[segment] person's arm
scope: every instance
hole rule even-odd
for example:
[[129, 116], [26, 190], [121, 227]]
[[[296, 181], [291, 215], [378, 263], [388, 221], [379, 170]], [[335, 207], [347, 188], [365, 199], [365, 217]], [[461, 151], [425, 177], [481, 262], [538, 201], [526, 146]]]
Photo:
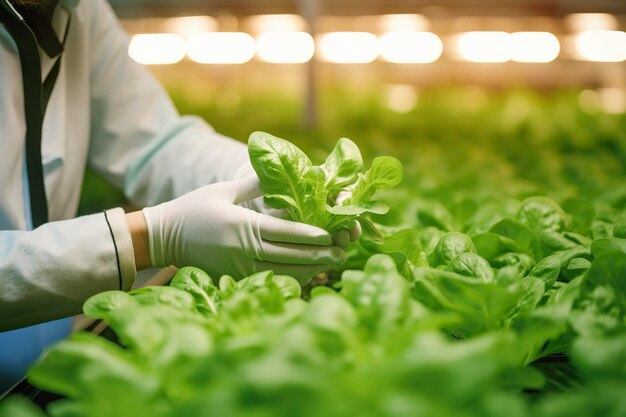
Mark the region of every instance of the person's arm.
[[[229, 274], [236, 278], [242, 278], [258, 270], [269, 269], [305, 280], [337, 263], [345, 254], [342, 249], [333, 245], [332, 237], [325, 231], [302, 224], [277, 219], [236, 206], [245, 203], [246, 207], [257, 208], [250, 202], [259, 201], [258, 182], [250, 165], [246, 145], [216, 133], [207, 123], [196, 117], [180, 117], [166, 93], [146, 68], [134, 62], [128, 55], [128, 38], [105, 0], [90, 1], [92, 25], [91, 40], [91, 138], [89, 162], [98, 172], [123, 189], [128, 198], [139, 206], [152, 206], [143, 210], [147, 233], [141, 218], [134, 212], [127, 216], [135, 249], [137, 267], [175, 265], [179, 267], [193, 265], [204, 269], [217, 279], [222, 274]], [[232, 201], [229, 193], [243, 184], [256, 184], [255, 199], [237, 198]], [[150, 255], [145, 257], [146, 237]], [[245, 182], [231, 181], [240, 179], [248, 174]]]
[[152, 205], [169, 200], [204, 185], [234, 179], [249, 166], [246, 145], [221, 135], [200, 118], [189, 116], [180, 116], [163, 88], [146, 68], [132, 60], [128, 55], [128, 38], [106, 0], [95, 0], [89, 4], [91, 59], [91, 141], [89, 155], [89, 165], [115, 185], [122, 189], [128, 198], [140, 207]]
[[140, 211], [137, 211], [126, 214], [125, 218], [127, 222], [130, 232], [136, 266], [137, 271], [152, 267], [149, 249], [149, 239], [147, 225], [143, 213]]
[[80, 313], [84, 302], [89, 296], [107, 290], [130, 290], [135, 278], [132, 241], [122, 209], [113, 209], [105, 212], [64, 221], [51, 222], [31, 231], [0, 231], [0, 332], [69, 316]]

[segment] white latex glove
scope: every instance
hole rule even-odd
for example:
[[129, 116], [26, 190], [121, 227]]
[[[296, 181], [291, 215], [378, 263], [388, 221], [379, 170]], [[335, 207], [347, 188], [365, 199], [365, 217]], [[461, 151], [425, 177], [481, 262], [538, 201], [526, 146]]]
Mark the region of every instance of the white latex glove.
[[[275, 217], [282, 218], [287, 217], [287, 211], [271, 207], [265, 203], [262, 194], [257, 197], [239, 203], [239, 205], [264, 214], [268, 214]], [[355, 220], [349, 229], [340, 231], [333, 234], [333, 240], [337, 246], [346, 249], [350, 242], [356, 242], [360, 237], [362, 232], [360, 224]], [[235, 172], [235, 179], [254, 176], [256, 177], [256, 173], [248, 160]], [[341, 191], [337, 197], [336, 204], [340, 203], [351, 196], [351, 192], [347, 191]]]
[[[362, 230], [360, 223], [354, 220], [350, 228], [348, 229], [339, 231], [334, 237], [334, 239], [337, 245], [345, 249], [350, 242], [354, 242], [358, 240], [361, 236]], [[351, 196], [352, 193], [349, 191], [341, 191], [336, 199], [336, 204], [338, 205]]]
[[[265, 214], [280, 218], [285, 218], [288, 214], [286, 210], [277, 209], [270, 206], [265, 203], [265, 202], [261, 192], [257, 197], [246, 200], [239, 203], [240, 206]], [[236, 171], [234, 179], [235, 180], [252, 177], [257, 177], [257, 175], [249, 161], [247, 161]]]
[[180, 267], [192, 265], [203, 269], [214, 278], [227, 274], [239, 279], [261, 270], [272, 270], [276, 273], [290, 275], [302, 282], [306, 282], [318, 273], [329, 269], [331, 265], [341, 263], [345, 257], [344, 249], [333, 245], [333, 237], [324, 230], [313, 226], [281, 219], [252, 211], [237, 204], [260, 196], [258, 177], [250, 177], [245, 179], [213, 184], [200, 188], [169, 202], [143, 209], [148, 230], [150, 255], [154, 267], [173, 265]]
[[[347, 248], [350, 242], [356, 242], [360, 237], [362, 232], [361, 225], [355, 219], [350, 228], [337, 231], [332, 234], [333, 241], [335, 245], [343, 249]], [[239, 205], [261, 213], [270, 215], [279, 218], [285, 218], [288, 214], [286, 210], [277, 209], [269, 206], [264, 201], [263, 196], [240, 203]], [[337, 199], [337, 205], [342, 201], [341, 194]], [[346, 195], [343, 199], [347, 198], [352, 194], [346, 191]]]

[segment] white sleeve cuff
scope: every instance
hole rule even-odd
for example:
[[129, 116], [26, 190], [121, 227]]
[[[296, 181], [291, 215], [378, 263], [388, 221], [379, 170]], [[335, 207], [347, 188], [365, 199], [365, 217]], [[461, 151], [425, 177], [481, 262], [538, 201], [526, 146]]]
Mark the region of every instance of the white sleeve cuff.
[[105, 218], [108, 224], [112, 239], [115, 247], [119, 277], [119, 289], [125, 291], [131, 290], [133, 284], [137, 273], [130, 229], [126, 220], [125, 213], [121, 207], [104, 211]]

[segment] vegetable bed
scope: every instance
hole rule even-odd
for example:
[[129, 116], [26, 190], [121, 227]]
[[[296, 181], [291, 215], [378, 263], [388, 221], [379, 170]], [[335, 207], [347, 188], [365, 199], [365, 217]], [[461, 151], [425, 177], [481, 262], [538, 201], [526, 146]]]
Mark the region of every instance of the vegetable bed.
[[[322, 163], [339, 137], [350, 136], [369, 161], [382, 154], [397, 157], [404, 167], [404, 181], [392, 190], [382, 186], [375, 199], [391, 209], [357, 212], [381, 234], [370, 232], [349, 247], [346, 263], [302, 288], [295, 279], [263, 271], [237, 282], [229, 277], [210, 277], [194, 267], [180, 270], [169, 287], [147, 288], [130, 293], [110, 292], [93, 297], [84, 306], [86, 314], [105, 320], [120, 340], [118, 344], [85, 332], [57, 345], [30, 371], [30, 383], [63, 396], [45, 411], [52, 416], [442, 416], [626, 416], [626, 116], [586, 113], [579, 109], [577, 92], [539, 94], [523, 90], [487, 93], [473, 89], [447, 89], [424, 92], [415, 111], [401, 115], [385, 110], [375, 96], [337, 92], [324, 95], [321, 129], [303, 134], [293, 121], [298, 109], [286, 98], [259, 95], [247, 98], [237, 116], [217, 115], [215, 107], [192, 107], [193, 102], [175, 94], [181, 110], [206, 115], [224, 133], [244, 138], [243, 124], [293, 140], [316, 163]], [[0, 416], [40, 416], [42, 412], [18, 398], [0, 402]], [[315, 210], [320, 225], [331, 225], [323, 209]], [[354, 206], [343, 215], [357, 216]]]

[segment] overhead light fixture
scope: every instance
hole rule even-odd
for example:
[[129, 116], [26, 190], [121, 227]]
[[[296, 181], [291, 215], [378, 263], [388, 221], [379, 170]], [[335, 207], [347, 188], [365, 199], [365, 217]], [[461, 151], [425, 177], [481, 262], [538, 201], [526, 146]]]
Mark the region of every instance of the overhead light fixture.
[[268, 32], [260, 34], [257, 38], [257, 55], [261, 60], [272, 63], [304, 63], [309, 61], [313, 56], [315, 49], [314, 41], [311, 35], [305, 32]]
[[302, 16], [295, 14], [268, 14], [266, 15], [257, 15], [249, 17], [246, 21], [247, 26], [252, 34], [258, 34], [268, 32], [300, 32], [306, 30], [306, 21]]
[[601, 107], [604, 112], [614, 114], [621, 114], [626, 113], [626, 90], [622, 88], [616, 87], [599, 88], [598, 91]]
[[210, 33], [202, 33], [191, 36], [187, 42], [187, 53], [191, 60], [198, 63], [209, 64], [242, 64], [251, 60], [256, 52], [256, 42], [249, 34], [241, 32], [214, 32]]
[[128, 53], [131, 58], [137, 62], [147, 65], [152, 65], [173, 64], [182, 60], [185, 55], [185, 42], [183, 38], [177, 34], [167, 33], [139, 34], [132, 36], [129, 44]]
[[443, 46], [440, 38], [433, 33], [427, 32], [388, 32], [380, 35], [380, 46], [381, 56], [384, 60], [395, 63], [430, 63], [436, 61], [441, 55], [443, 50]]
[[574, 40], [576, 52], [576, 57], [579, 59], [597, 62], [621, 62], [626, 60], [626, 32], [619, 31], [597, 30], [592, 31], [586, 31], [576, 34]]
[[585, 89], [579, 93], [578, 100], [579, 106], [584, 112], [589, 113], [594, 113], [598, 112], [601, 106], [600, 97], [597, 91], [589, 89]]
[[379, 40], [374, 34], [367, 32], [330, 32], [320, 36], [319, 41], [319, 53], [322, 60], [335, 63], [368, 63], [373, 61], [379, 56]]
[[538, 63], [550, 62], [556, 59], [560, 52], [560, 43], [556, 36], [548, 32], [516, 32], [511, 35], [512, 51], [512, 60], [517, 62]]
[[621, 114], [626, 113], [626, 89], [615, 87], [607, 87], [596, 90], [583, 90], [579, 95], [578, 102], [582, 110], [588, 113], [596, 113], [600, 111], [612, 114]]
[[418, 101], [418, 92], [413, 85], [397, 84], [391, 84], [389, 85], [385, 85], [383, 89], [383, 100], [386, 106], [391, 110], [397, 113], [407, 113], [414, 109]]
[[185, 16], [183, 17], [175, 17], [166, 19], [164, 26], [166, 32], [175, 33], [187, 38], [198, 33], [207, 32], [213, 32], [218, 30], [218, 23], [213, 17], [207, 16]]
[[473, 62], [496, 63], [506, 62], [511, 59], [512, 53], [512, 39], [509, 33], [497, 31], [474, 31], [459, 34], [455, 37], [456, 49], [459, 58], [463, 60]]
[[573, 13], [575, 14], [570, 14], [565, 17], [565, 22], [571, 31], [575, 32], [579, 32], [591, 30], [615, 30], [619, 27], [619, 23], [617, 17], [608, 13]]
[[407, 32], [424, 31], [429, 30], [429, 21], [425, 16], [417, 14], [387, 14], [379, 17], [377, 24], [380, 32], [394, 32], [403, 31]]

